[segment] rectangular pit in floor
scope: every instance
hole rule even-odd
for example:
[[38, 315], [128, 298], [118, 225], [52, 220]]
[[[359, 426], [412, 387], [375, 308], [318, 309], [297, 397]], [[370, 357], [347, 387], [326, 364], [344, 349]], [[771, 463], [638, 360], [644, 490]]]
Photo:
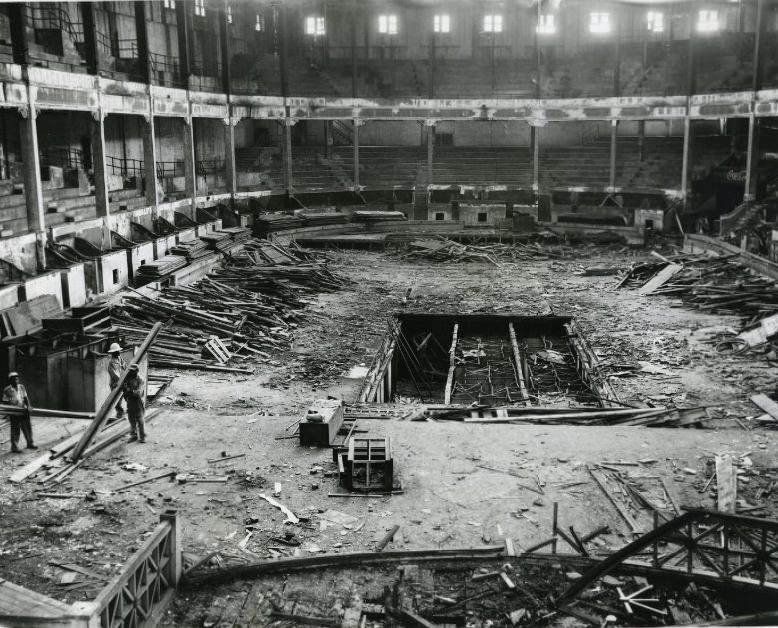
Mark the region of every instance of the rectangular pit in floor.
[[570, 316], [525, 316], [506, 314], [396, 313], [390, 320], [389, 329], [360, 390], [359, 401], [369, 403], [419, 402], [428, 404], [500, 406], [611, 406], [614, 395], [600, 370], [597, 360]]

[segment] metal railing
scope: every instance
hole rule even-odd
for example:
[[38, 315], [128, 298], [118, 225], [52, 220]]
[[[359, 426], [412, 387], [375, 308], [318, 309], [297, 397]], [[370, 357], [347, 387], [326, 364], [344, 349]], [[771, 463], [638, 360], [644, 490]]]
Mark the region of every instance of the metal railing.
[[184, 166], [182, 161], [157, 161], [156, 166], [157, 176], [160, 178], [171, 178], [180, 176], [184, 176]]
[[125, 177], [136, 176], [143, 176], [144, 170], [144, 161], [142, 160], [131, 158], [123, 158], [110, 156], [106, 156], [106, 167], [110, 169], [110, 173], [114, 175], [120, 175]]
[[93, 602], [95, 610], [94, 615], [98, 617], [101, 628], [143, 628], [160, 608], [168, 603], [173, 595], [181, 574], [181, 568], [177, 516], [174, 511], [161, 516], [161, 521], [139, 549], [130, 559], [120, 573], [101, 591]]
[[209, 160], [198, 160], [196, 166], [196, 173], [199, 175], [204, 175], [222, 172], [225, 170], [225, 160], [223, 159], [216, 158]]
[[29, 15], [34, 29], [52, 29], [64, 31], [74, 43], [83, 43], [84, 39], [84, 35], [83, 22], [72, 22], [69, 12], [61, 7], [55, 6], [31, 6]]
[[72, 147], [63, 147], [61, 148], [48, 148], [40, 150], [40, 162], [41, 166], [52, 166], [66, 168], [84, 168], [84, 156], [82, 150]]

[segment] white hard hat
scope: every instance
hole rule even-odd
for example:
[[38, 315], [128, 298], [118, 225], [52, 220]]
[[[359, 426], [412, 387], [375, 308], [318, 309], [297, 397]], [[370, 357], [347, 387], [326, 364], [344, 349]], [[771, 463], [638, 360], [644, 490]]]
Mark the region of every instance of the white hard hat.
[[110, 346], [108, 350], [109, 353], [119, 352], [123, 349], [121, 347], [118, 343], [114, 342], [110, 345]]
[[19, 376], [18, 372], [17, 372], [13, 371], [15, 372], [11, 372], [8, 374], [8, 378], [10, 379], [14, 377], [19, 377]]

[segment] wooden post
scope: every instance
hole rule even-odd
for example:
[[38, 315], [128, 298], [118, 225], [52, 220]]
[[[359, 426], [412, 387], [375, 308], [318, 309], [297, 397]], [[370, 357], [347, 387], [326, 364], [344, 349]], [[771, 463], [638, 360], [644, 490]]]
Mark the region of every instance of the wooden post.
[[81, 4], [81, 10], [83, 23], [85, 60], [88, 74], [97, 75], [99, 71], [100, 61], [100, 51], [97, 45], [95, 11], [96, 3], [86, 2]]
[[686, 208], [689, 201], [689, 177], [691, 165], [692, 141], [692, 122], [687, 113], [684, 122], [684, 139], [683, 146], [681, 191], [683, 207]]
[[171, 528], [169, 536], [169, 542], [170, 560], [169, 564], [170, 572], [170, 584], [173, 588], [177, 587], [180, 581], [182, 573], [182, 559], [181, 544], [180, 523], [177, 509], [169, 509], [160, 515], [160, 522], [170, 524]]
[[194, 131], [194, 119], [190, 114], [183, 119], [184, 172], [185, 180], [185, 190], [186, 196], [191, 200], [193, 216], [196, 209], [197, 197], [196, 164], [196, 157]]
[[427, 127], [427, 184], [429, 187], [433, 182], [434, 166], [434, 153], [435, 131], [435, 120], [426, 120], [425, 123]]
[[458, 339], [458, 323], [455, 323], [452, 336], [452, 342], [449, 351], [449, 368], [445, 390], [444, 403], [447, 405], [451, 403], [451, 399], [453, 386], [455, 384], [454, 377], [456, 365], [456, 350]]
[[286, 117], [283, 121], [284, 127], [284, 149], [283, 153], [284, 157], [284, 180], [285, 188], [288, 194], [292, 194], [294, 190], [293, 181], [293, 165], [292, 161], [293, 157], [292, 148], [292, 139], [291, 128], [296, 121]]
[[94, 178], [96, 212], [98, 217], [108, 218], [110, 214], [108, 183], [108, 176], [106, 160], [105, 124], [101, 107], [97, 112], [93, 112], [93, 119], [90, 124]]
[[[231, 59], [230, 30], [227, 18], [227, 5], [226, 1], [222, 1], [219, 6], [217, 12], [219, 24], [218, 32], [222, 67], [221, 75], [222, 91], [229, 96], [231, 93]], [[233, 8], [237, 9], [237, 6]]]
[[758, 180], [756, 171], [758, 167], [760, 158], [759, 153], [759, 130], [760, 126], [759, 119], [752, 113], [749, 118], [747, 160], [743, 202], [750, 202], [756, 200], [756, 196]]
[[618, 120], [612, 120], [611, 123], [610, 159], [609, 176], [609, 185], [610, 191], [613, 191], [616, 186], [616, 174], [617, 152], [617, 142]]
[[237, 192], [237, 179], [235, 149], [235, 136], [234, 125], [237, 121], [231, 115], [224, 119], [225, 129], [225, 173], [229, 192], [233, 195]]
[[553, 554], [556, 554], [557, 550], [558, 519], [558, 503], [554, 501], [553, 505], [552, 524], [552, 534], [553, 540], [551, 545]]
[[177, 31], [179, 76], [179, 84], [185, 88], [188, 88], [191, 58], [189, 41], [192, 35], [190, 5], [194, 3], [184, 2], [177, 2], [175, 6]]
[[143, 81], [149, 85], [152, 81], [152, 71], [151, 56], [149, 52], [148, 37], [148, 23], [146, 19], [146, 3], [142, 0], [134, 0], [134, 7], [137, 43], [138, 49], [138, 62], [140, 66], [140, 70]]
[[699, 3], [694, 1], [689, 4], [690, 9], [689, 20], [689, 27], [690, 25], [687, 58], [687, 78], [686, 94], [690, 97], [696, 92], [696, 38], [695, 34], [696, 30], [695, 18], [699, 13]]
[[534, 192], [539, 193], [539, 163], [540, 159], [539, 150], [539, 127], [533, 125], [530, 127], [531, 133], [531, 142], [533, 146], [533, 181], [532, 185]]
[[[22, 119], [20, 124], [21, 152], [24, 165], [23, 171], [25, 196], [27, 212], [28, 230], [34, 232], [41, 232], [45, 230], [45, 215], [42, 187], [37, 127], [37, 111], [33, 101], [30, 101], [29, 109], [22, 111]], [[28, 85], [28, 97], [34, 96]]]
[[753, 73], [752, 90], [755, 92], [761, 91], [762, 87], [764, 71], [763, 59], [764, 55], [765, 25], [765, 0], [758, 0], [756, 16], [755, 37], [755, 42], [753, 62]]
[[358, 81], [357, 44], [357, 7], [361, 5], [360, 0], [352, 0], [350, 16], [350, 26], [351, 66], [351, 97], [355, 100], [358, 96]]
[[516, 381], [520, 389], [522, 400], [526, 402], [529, 398], [528, 393], [524, 379], [522, 367], [522, 360], [513, 323], [509, 323], [508, 328], [511, 341], [515, 364], [516, 372]]
[[144, 175], [145, 200], [147, 205], [156, 207], [159, 200], [159, 183], [156, 170], [157, 153], [156, 144], [153, 108], [153, 100], [150, 104], [150, 115], [142, 122], [143, 131]]
[[359, 150], [359, 128], [363, 122], [355, 117], [353, 120], [353, 177], [355, 192], [360, 192], [360, 173]]

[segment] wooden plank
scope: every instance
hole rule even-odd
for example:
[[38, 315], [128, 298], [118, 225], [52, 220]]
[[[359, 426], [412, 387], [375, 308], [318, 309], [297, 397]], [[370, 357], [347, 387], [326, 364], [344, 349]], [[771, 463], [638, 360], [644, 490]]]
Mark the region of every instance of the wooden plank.
[[770, 415], [773, 419], [778, 420], [778, 404], [765, 394], [758, 394], [750, 397], [751, 402], [756, 405], [766, 413]]
[[526, 402], [529, 398], [528, 392], [525, 383], [521, 366], [522, 363], [516, 335], [513, 323], [512, 322], [508, 324], [509, 333], [511, 341], [515, 364], [516, 381], [520, 389], [522, 400]]
[[72, 607], [57, 600], [4, 580], [0, 580], [0, 616], [5, 620], [24, 617], [49, 618], [58, 618], [72, 613]]
[[717, 482], [717, 509], [720, 511], [734, 514], [736, 510], [737, 488], [737, 478], [730, 455], [717, 455], [715, 458]]
[[458, 323], [455, 323], [453, 328], [452, 341], [449, 351], [449, 368], [445, 390], [444, 403], [448, 405], [451, 401], [452, 390], [454, 383], [454, 376], [456, 364], [456, 350], [458, 339]]
[[677, 264], [670, 264], [655, 275], [638, 290], [638, 294], [643, 295], [650, 294], [663, 285], [672, 277], [682, 269], [682, 266]]
[[594, 472], [587, 464], [587, 470], [606, 496], [613, 505], [624, 520], [630, 527], [633, 534], [641, 534], [643, 530], [639, 524], [627, 513], [623, 506], [616, 501], [611, 492], [601, 479]]

